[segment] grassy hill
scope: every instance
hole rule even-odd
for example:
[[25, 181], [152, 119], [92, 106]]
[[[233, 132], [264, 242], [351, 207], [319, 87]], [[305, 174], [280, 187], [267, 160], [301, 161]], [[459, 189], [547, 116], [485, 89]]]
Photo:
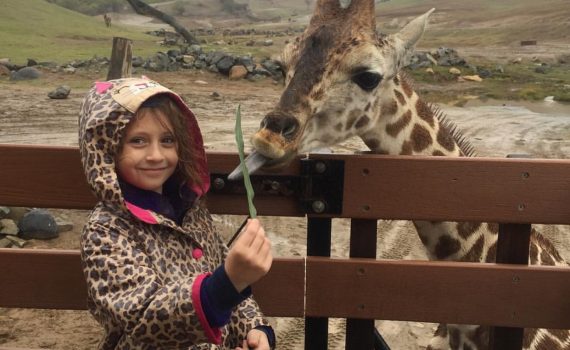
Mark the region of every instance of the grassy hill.
[[157, 38], [129, 28], [115, 25], [110, 28], [106, 28], [101, 18], [86, 16], [47, 2], [43, 0], [1, 0], [0, 5], [0, 57], [10, 58], [13, 62], [21, 64], [25, 63], [27, 58], [32, 58], [42, 61], [66, 62], [76, 59], [87, 59], [96, 55], [110, 57], [112, 38], [116, 36], [129, 38], [134, 41], [134, 55], [146, 55], [157, 50]]

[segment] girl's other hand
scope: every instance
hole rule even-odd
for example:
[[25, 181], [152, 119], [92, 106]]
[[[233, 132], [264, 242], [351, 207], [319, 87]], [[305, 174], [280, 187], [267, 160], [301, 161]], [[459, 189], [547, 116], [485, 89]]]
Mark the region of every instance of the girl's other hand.
[[271, 245], [269, 239], [266, 237], [264, 229], [258, 219], [250, 219], [247, 224], [244, 230], [236, 240], [229, 252], [224, 265], [225, 270], [230, 280], [236, 289], [240, 293], [246, 288], [266, 275], [270, 268], [272, 263]]
[[267, 335], [262, 331], [255, 329], [251, 329], [247, 335], [247, 339], [243, 341], [242, 347], [238, 347], [234, 350], [247, 350], [251, 349], [260, 350], [270, 350], [269, 340], [267, 339]]

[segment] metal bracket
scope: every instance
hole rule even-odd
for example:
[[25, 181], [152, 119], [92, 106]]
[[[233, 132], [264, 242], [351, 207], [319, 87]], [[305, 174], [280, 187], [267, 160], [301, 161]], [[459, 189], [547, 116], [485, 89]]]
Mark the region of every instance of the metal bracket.
[[327, 160], [301, 159], [301, 168], [300, 187], [301, 191], [299, 196], [304, 212], [314, 214], [338, 214], [342, 213], [343, 190], [344, 184], [344, 161], [340, 160]]
[[[301, 159], [301, 176], [287, 176], [251, 175], [251, 182], [256, 196], [294, 196], [298, 198], [301, 210], [308, 214], [340, 214], [342, 210], [342, 205], [344, 178], [344, 160], [325, 160]], [[212, 191], [219, 194], [242, 195], [246, 193], [243, 181], [227, 181], [227, 174], [211, 174]]]

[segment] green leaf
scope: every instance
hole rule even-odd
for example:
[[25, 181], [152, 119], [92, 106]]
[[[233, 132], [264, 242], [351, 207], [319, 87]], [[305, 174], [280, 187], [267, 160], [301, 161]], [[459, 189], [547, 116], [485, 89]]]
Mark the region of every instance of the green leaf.
[[241, 116], [240, 105], [238, 105], [236, 112], [235, 136], [237, 145], [240, 162], [240, 166], [243, 174], [244, 183], [246, 190], [250, 216], [252, 218], [256, 218], [257, 214], [256, 208], [253, 203], [254, 193], [249, 174], [248, 170], [245, 163], [243, 135], [241, 127]]

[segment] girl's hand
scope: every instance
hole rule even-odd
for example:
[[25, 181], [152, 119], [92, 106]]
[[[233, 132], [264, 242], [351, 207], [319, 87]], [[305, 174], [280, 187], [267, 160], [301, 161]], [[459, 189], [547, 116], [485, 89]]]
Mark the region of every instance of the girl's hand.
[[268, 238], [266, 237], [265, 232], [258, 219], [250, 219], [240, 236], [236, 240], [229, 252], [224, 265], [225, 270], [230, 280], [238, 292], [241, 292], [250, 285], [262, 278], [270, 269], [272, 262], [271, 244]]
[[255, 329], [251, 329], [247, 335], [247, 339], [243, 341], [242, 347], [238, 347], [234, 350], [247, 350], [251, 349], [262, 350], [270, 350], [270, 345], [265, 332]]

